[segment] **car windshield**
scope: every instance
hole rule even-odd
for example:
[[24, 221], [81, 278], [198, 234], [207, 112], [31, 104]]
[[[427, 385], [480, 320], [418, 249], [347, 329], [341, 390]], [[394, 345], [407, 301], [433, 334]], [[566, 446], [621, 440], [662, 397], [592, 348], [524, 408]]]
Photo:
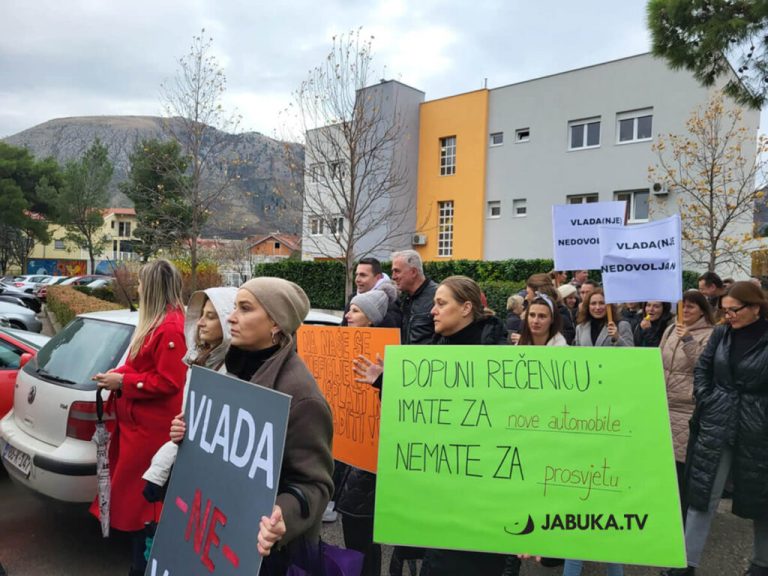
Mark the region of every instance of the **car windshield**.
[[134, 329], [132, 325], [103, 321], [87, 318], [76, 318], [48, 342], [38, 353], [36, 362], [31, 362], [25, 369], [36, 375], [58, 381], [69, 381], [78, 386], [89, 388], [96, 387], [90, 378], [94, 375], [116, 367], [128, 345]]

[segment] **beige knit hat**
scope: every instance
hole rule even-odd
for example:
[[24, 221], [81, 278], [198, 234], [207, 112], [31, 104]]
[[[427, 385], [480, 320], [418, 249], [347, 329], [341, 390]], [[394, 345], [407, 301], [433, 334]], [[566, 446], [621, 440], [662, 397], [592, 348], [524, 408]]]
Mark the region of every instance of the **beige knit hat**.
[[247, 290], [254, 296], [283, 333], [292, 334], [297, 330], [307, 315], [310, 307], [309, 299], [301, 287], [294, 283], [280, 278], [268, 277], [257, 277], [246, 282], [239, 288]]

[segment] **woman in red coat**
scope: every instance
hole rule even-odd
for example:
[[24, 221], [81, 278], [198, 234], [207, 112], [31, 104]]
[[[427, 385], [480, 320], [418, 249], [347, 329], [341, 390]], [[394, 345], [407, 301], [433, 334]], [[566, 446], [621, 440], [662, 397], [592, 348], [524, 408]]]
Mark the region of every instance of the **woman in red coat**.
[[[110, 523], [112, 528], [134, 534], [132, 566], [130, 574], [144, 574], [144, 523], [159, 520], [160, 505], [147, 502], [142, 493], [145, 484], [141, 476], [149, 465], [154, 454], [167, 440], [170, 422], [180, 411], [187, 367], [182, 360], [186, 352], [181, 276], [174, 266], [166, 260], [158, 260], [143, 266], [139, 273], [139, 317], [126, 363], [114, 370], [93, 376], [99, 387], [113, 391], [108, 404], [116, 416], [116, 428], [109, 447], [112, 486], [111, 490]], [[98, 517], [98, 501], [91, 505], [91, 512]]]

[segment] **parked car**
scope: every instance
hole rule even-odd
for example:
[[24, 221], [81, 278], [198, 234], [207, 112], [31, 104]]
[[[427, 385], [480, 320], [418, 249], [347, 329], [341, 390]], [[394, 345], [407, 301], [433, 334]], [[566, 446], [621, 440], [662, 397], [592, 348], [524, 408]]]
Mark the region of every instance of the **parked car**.
[[11, 328], [10, 323], [7, 317], [0, 315], [0, 327], [5, 328]]
[[15, 390], [13, 410], [0, 421], [0, 447], [3, 463], [13, 480], [39, 493], [58, 500], [84, 503], [92, 501], [96, 493], [96, 463], [95, 446], [91, 439], [95, 429], [95, 410], [96, 384], [90, 379], [94, 374], [107, 371], [123, 363], [138, 319], [138, 313], [125, 310], [81, 314], [53, 337], [19, 373]]
[[7, 317], [12, 327], [15, 328], [39, 333], [42, 328], [42, 323], [36, 316], [36, 312], [29, 308], [5, 302], [0, 302], [0, 314]]
[[6, 328], [0, 328], [0, 419], [11, 409], [13, 404], [14, 388], [18, 371], [25, 365], [50, 338], [47, 336], [30, 332]]
[[12, 285], [16, 288], [31, 295], [36, 285], [46, 280], [52, 276], [48, 275], [24, 275], [15, 277]]
[[104, 278], [99, 278], [85, 285], [88, 288], [94, 289], [99, 288], [105, 287], [110, 285], [114, 282], [114, 278], [110, 277], [106, 277]]
[[62, 282], [61, 285], [84, 286], [98, 279], [112, 278], [111, 276], [99, 275], [85, 275], [81, 276], [75, 276], [68, 279]]
[[45, 282], [37, 285], [35, 289], [33, 290], [33, 294], [37, 297], [42, 301], [47, 301], [47, 291], [50, 286], [58, 285], [61, 284], [70, 278], [69, 276], [59, 276], [57, 277], [52, 277], [56, 281], [49, 282]]
[[[95, 428], [95, 404], [96, 386], [90, 376], [123, 364], [128, 346], [138, 319], [138, 313], [121, 310], [80, 315], [49, 341], [18, 374], [13, 410], [0, 421], [0, 449], [3, 462], [13, 480], [36, 492], [58, 500], [70, 502], [90, 503], [96, 495], [96, 459], [95, 444], [91, 441]], [[305, 321], [311, 324], [339, 325], [342, 317], [311, 310]]]
[[17, 298], [22, 301], [24, 306], [36, 312], [40, 312], [42, 305], [41, 300], [35, 296], [22, 291], [6, 284], [0, 283], [0, 295], [12, 296], [12, 297]]

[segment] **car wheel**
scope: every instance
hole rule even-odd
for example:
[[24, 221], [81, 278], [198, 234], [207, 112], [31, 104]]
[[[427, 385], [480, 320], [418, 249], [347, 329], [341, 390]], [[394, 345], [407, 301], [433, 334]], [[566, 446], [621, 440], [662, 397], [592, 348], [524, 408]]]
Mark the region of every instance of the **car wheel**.
[[26, 326], [22, 323], [16, 320], [10, 320], [9, 323], [11, 327], [15, 329], [26, 330]]

